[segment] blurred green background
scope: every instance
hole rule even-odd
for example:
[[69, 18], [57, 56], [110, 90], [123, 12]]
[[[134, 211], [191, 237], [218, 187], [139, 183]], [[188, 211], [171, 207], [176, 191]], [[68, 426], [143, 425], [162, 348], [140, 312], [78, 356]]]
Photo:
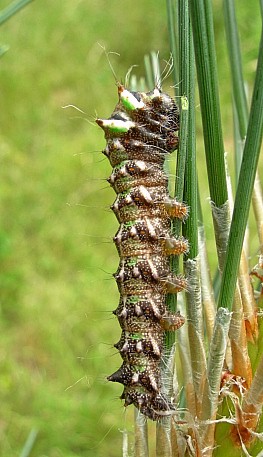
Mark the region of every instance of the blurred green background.
[[[121, 456], [122, 430], [127, 429], [132, 440], [131, 410], [126, 414], [120, 402], [121, 385], [108, 384], [104, 379], [120, 365], [120, 358], [112, 346], [119, 338], [120, 330], [111, 313], [118, 303], [118, 295], [112, 275], [118, 264], [117, 254], [111, 239], [117, 229], [117, 222], [109, 207], [115, 196], [105, 180], [110, 173], [110, 166], [100, 152], [104, 145], [103, 134], [93, 122], [96, 116], [109, 117], [117, 101], [115, 81], [99, 42], [109, 51], [119, 52], [120, 57], [112, 56], [111, 61], [118, 78], [122, 81], [131, 65], [139, 65], [133, 72], [138, 75], [144, 74], [143, 56], [152, 50], [159, 51], [161, 60], [169, 58], [169, 45], [167, 32], [165, 1], [99, 0], [35, 0], [1, 27], [1, 44], [8, 44], [10, 48], [0, 61], [0, 193], [1, 197], [0, 254], [0, 457], [18, 456], [31, 430], [35, 428], [39, 431], [31, 456], [65, 457], [88, 456]], [[258, 1], [239, 2], [237, 11], [241, 34], [245, 75], [248, 85], [253, 81], [261, 23]], [[214, 1], [214, 8], [222, 108], [226, 146], [232, 157], [231, 128], [231, 90], [228, 70], [221, 1]], [[202, 171], [202, 199], [205, 211], [209, 212], [202, 137], [198, 141], [199, 166]], [[212, 251], [214, 244], [211, 225], [208, 221], [207, 232]], [[67, 104], [75, 105], [87, 114], [82, 114], [72, 108], [62, 109]], [[0, 0], [0, 8], [7, 6], [11, 2]], [[197, 101], [195, 110], [200, 118], [200, 111]]]

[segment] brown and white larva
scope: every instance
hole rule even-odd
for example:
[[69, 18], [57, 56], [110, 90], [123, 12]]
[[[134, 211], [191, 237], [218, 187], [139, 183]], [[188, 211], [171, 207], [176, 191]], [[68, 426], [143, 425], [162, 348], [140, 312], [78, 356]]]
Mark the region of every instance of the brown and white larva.
[[178, 313], [171, 313], [166, 306], [166, 293], [176, 293], [186, 288], [186, 280], [181, 276], [177, 277], [170, 271], [169, 254], [180, 255], [188, 251], [188, 242], [182, 237], [176, 238], [171, 235], [171, 218], [185, 219], [187, 215], [187, 207], [168, 195], [168, 178], [163, 169], [165, 157], [178, 147], [179, 113], [173, 98], [156, 88], [150, 92], [131, 92], [118, 83], [119, 100], [109, 120], [97, 119], [97, 124], [104, 130], [107, 144], [103, 152], [109, 160], [113, 169], [108, 181], [118, 196], [111, 207], [121, 225], [113, 239], [119, 254], [120, 262], [115, 277], [120, 294], [119, 304], [114, 313], [118, 318], [122, 331], [119, 342], [115, 345], [123, 360], [121, 367], [107, 379], [125, 385], [121, 397], [127, 406], [132, 403], [146, 416], [155, 421], [172, 413], [175, 408], [170, 399], [164, 394], [161, 379], [160, 365], [164, 350], [164, 330], [174, 331], [183, 325], [185, 319]]

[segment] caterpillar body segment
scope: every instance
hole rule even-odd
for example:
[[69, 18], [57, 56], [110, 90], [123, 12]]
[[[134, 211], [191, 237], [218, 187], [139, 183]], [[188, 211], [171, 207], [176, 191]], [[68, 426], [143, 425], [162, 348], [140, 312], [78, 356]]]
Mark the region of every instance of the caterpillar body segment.
[[166, 293], [176, 293], [187, 288], [187, 280], [182, 276], [176, 276], [170, 270], [169, 256], [185, 254], [189, 248], [188, 242], [182, 237], [175, 238], [171, 232], [171, 218], [178, 218], [184, 220], [189, 212], [187, 206], [170, 197], [168, 191], [168, 178], [163, 169], [164, 162], [167, 156], [178, 147], [179, 111], [173, 99], [158, 88], [146, 93], [129, 91], [123, 85], [118, 84], [119, 101], [109, 119], [97, 119], [97, 123], [104, 131], [107, 144], [103, 152], [113, 168], [108, 181], [116, 193], [116, 198], [111, 208], [116, 216], [120, 226], [113, 239], [120, 258], [119, 267], [114, 275], [120, 294], [119, 304], [114, 312], [122, 329], [120, 340], [115, 344], [123, 360], [122, 366], [114, 373], [108, 377], [109, 381], [121, 383], [124, 387], [121, 398], [126, 406], [133, 404], [146, 416], [153, 420], [158, 420], [174, 412], [175, 407], [170, 399], [165, 395], [161, 379], [161, 361], [164, 351], [164, 334], [166, 330], [175, 331], [183, 325], [185, 319], [178, 313], [171, 313], [166, 306]]

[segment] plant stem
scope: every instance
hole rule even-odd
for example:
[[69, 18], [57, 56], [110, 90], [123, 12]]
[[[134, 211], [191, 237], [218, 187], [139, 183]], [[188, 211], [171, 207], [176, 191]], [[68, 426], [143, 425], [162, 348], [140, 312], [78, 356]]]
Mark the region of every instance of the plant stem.
[[34, 0], [17, 0], [19, 1], [15, 1], [12, 3], [7, 7], [0, 12], [0, 25], [7, 21], [7, 20], [20, 10], [29, 3], [33, 1]]
[[157, 423], [156, 428], [156, 457], [171, 457], [173, 456], [172, 449], [171, 444], [172, 446], [171, 439], [171, 418], [167, 417], [168, 418], [163, 418], [162, 421]]
[[224, 162], [224, 148], [221, 123], [218, 88], [218, 80], [216, 62], [216, 56], [214, 40], [213, 22], [211, 6], [210, 0], [192, 0], [190, 4], [195, 53], [200, 100], [203, 128], [208, 176], [211, 200], [217, 208], [224, 204], [227, 200], [227, 192]]
[[217, 312], [213, 334], [210, 346], [208, 365], [208, 371], [204, 390], [202, 414], [202, 420], [205, 421], [210, 419], [212, 421], [202, 426], [202, 448], [212, 450], [214, 443], [214, 434], [215, 424], [214, 420], [216, 416], [219, 396], [218, 395], [220, 387], [223, 366], [225, 358], [225, 354], [228, 340], [227, 337], [230, 323], [231, 315], [229, 311], [221, 307]]
[[263, 222], [262, 218], [263, 212], [263, 201], [262, 190], [259, 176], [256, 173], [256, 175], [252, 200], [254, 212], [257, 225], [258, 235], [260, 247], [260, 251], [262, 255], [263, 253]]
[[188, 218], [183, 226], [183, 235], [189, 240], [190, 246], [189, 252], [185, 255], [185, 259], [189, 258], [194, 259], [198, 253], [198, 229], [197, 190], [196, 144], [195, 115], [195, 67], [192, 34], [190, 34], [189, 43], [189, 85], [188, 89], [189, 111], [188, 140], [186, 158], [186, 164], [184, 186], [184, 200], [190, 207], [189, 217]]
[[140, 413], [138, 409], [134, 407], [134, 414], [135, 436], [135, 457], [149, 457], [148, 442], [148, 435], [147, 420], [146, 420], [144, 415]]
[[[185, 166], [188, 141], [188, 103], [189, 81], [189, 65], [183, 65], [182, 62], [189, 62], [189, 56], [190, 26], [188, 0], [179, 0], [178, 6], [179, 40], [179, 66], [180, 72], [179, 76], [180, 84], [179, 90], [181, 97], [180, 129], [179, 148], [177, 158], [176, 172], [175, 189], [175, 196], [179, 202], [183, 202], [184, 182]], [[182, 224], [179, 219], [173, 220], [172, 229], [173, 236], [178, 236], [181, 234]], [[177, 305], [177, 296], [174, 294], [168, 294], [167, 303], [171, 310], [175, 310]], [[175, 274], [179, 274], [179, 258], [176, 256], [171, 256], [171, 269]], [[175, 336], [174, 332], [169, 332], [167, 335], [167, 347], [171, 348], [175, 340]]]
[[233, 0], [224, 0], [224, 7], [225, 27], [229, 56], [229, 60], [231, 68], [232, 85], [238, 118], [240, 135], [242, 140], [244, 140], [246, 135], [248, 119], [248, 108], [243, 77], [242, 64], [238, 32], [235, 11], [235, 5]]
[[203, 316], [201, 299], [200, 276], [200, 265], [199, 265], [198, 257], [195, 259], [189, 259], [184, 262], [184, 271], [188, 279], [189, 285], [189, 290], [186, 294], [186, 302], [188, 326], [188, 336], [191, 359], [192, 375], [195, 397], [195, 416], [200, 417], [202, 408], [202, 403], [203, 391], [207, 374], [206, 369], [206, 358], [204, 342], [204, 337]]
[[246, 141], [245, 144], [238, 185], [232, 221], [230, 230], [229, 239], [219, 298], [218, 307], [226, 307], [231, 310], [233, 300], [243, 242], [248, 216], [258, 161], [262, 139], [263, 123], [263, 35], [261, 35], [258, 63], [255, 84], [253, 94]]
[[30, 431], [30, 432], [25, 444], [19, 456], [20, 457], [26, 457], [30, 456], [32, 450], [36, 441], [36, 439], [38, 434], [38, 430], [34, 428]]
[[151, 63], [150, 57], [148, 54], [144, 56], [144, 61], [146, 78], [148, 89], [149, 90], [156, 86], [155, 85], [153, 73], [153, 69]]
[[215, 300], [212, 281], [209, 266], [206, 242], [205, 227], [204, 227], [202, 210], [201, 206], [199, 190], [198, 192], [198, 243], [200, 262], [200, 269], [202, 297], [202, 302], [203, 310], [205, 317], [205, 321], [208, 341], [210, 341], [212, 336], [214, 324], [216, 309]]
[[175, 4], [174, 0], [166, 0], [167, 17], [168, 21], [168, 31], [170, 44], [170, 48], [173, 59], [173, 75], [174, 85], [178, 84], [178, 77], [179, 73], [178, 68], [178, 53], [176, 35], [175, 23], [176, 25], [175, 16]]

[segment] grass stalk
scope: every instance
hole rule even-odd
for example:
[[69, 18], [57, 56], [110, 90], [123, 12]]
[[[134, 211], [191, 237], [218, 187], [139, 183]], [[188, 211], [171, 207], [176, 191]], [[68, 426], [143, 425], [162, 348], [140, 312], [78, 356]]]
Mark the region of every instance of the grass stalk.
[[223, 273], [218, 304], [218, 307], [226, 307], [231, 310], [239, 266], [243, 242], [247, 221], [258, 161], [262, 139], [263, 121], [263, 39], [261, 35], [258, 63], [250, 113], [249, 122], [240, 173], [234, 208], [232, 221], [230, 230], [228, 247], [226, 257], [225, 267]]
[[224, 204], [218, 207], [211, 201], [211, 205], [213, 220], [217, 251], [218, 255], [218, 268], [220, 273], [222, 273], [224, 267], [226, 251], [227, 249], [228, 240], [230, 225], [230, 212], [228, 199]]
[[[243, 261], [240, 265], [239, 270], [238, 280], [235, 291], [232, 312], [233, 310], [229, 333], [232, 356], [232, 370], [234, 374], [246, 380], [246, 386], [250, 386], [252, 377], [251, 366], [249, 357], [245, 322], [244, 317], [244, 307], [246, 304], [246, 317], [254, 318], [254, 307], [253, 309], [254, 299], [251, 286], [246, 282], [249, 277], [248, 268], [244, 269], [247, 265], [245, 252], [243, 246], [241, 256]], [[226, 159], [227, 186], [228, 190], [230, 212], [233, 213], [233, 205], [234, 207], [231, 179], [228, 171], [227, 158]], [[244, 301], [242, 297], [251, 299], [251, 303], [249, 300]]]
[[[177, 158], [175, 193], [178, 200], [187, 202], [191, 209], [190, 215], [182, 230], [181, 223], [176, 220], [173, 226], [173, 234], [178, 235], [183, 231], [184, 236], [189, 239], [191, 248], [184, 260], [185, 275], [189, 278], [189, 289], [186, 294], [186, 303], [187, 325], [178, 332], [178, 342], [184, 382], [184, 393], [188, 410], [192, 417], [199, 420], [199, 430], [194, 420], [186, 425], [187, 432], [193, 439], [197, 439], [196, 452], [202, 451], [205, 457], [212, 456], [221, 379], [227, 351], [227, 338], [229, 333], [231, 344], [231, 362], [228, 356], [234, 374], [246, 380], [245, 389], [253, 386], [250, 360], [248, 354], [247, 326], [244, 320], [244, 311], [249, 320], [251, 340], [256, 338], [255, 302], [249, 282], [248, 267], [245, 252], [240, 251], [235, 279], [231, 281], [232, 295], [228, 296], [227, 306], [223, 288], [226, 280], [226, 257], [231, 249], [228, 245], [230, 222], [230, 212], [234, 206], [230, 182], [225, 165], [224, 151], [218, 93], [211, 4], [208, 0], [194, 1], [190, 2], [194, 32], [196, 61], [205, 143], [207, 167], [214, 225], [220, 270], [223, 274], [219, 297], [217, 313], [215, 313], [215, 306], [205, 247], [204, 228], [201, 220], [198, 233], [197, 212], [198, 201], [195, 147], [195, 129], [194, 72], [193, 45], [191, 39], [188, 2], [182, 1], [178, 2], [179, 44], [179, 63], [180, 73], [181, 119], [179, 152]], [[246, 141], [240, 173], [240, 179], [244, 186], [245, 179], [249, 183], [243, 191], [243, 196], [251, 195], [262, 134], [262, 118], [257, 124], [259, 130], [251, 135], [250, 125], [257, 115], [262, 107], [262, 78], [259, 74], [259, 69], [262, 64], [262, 55], [259, 60]], [[156, 453], [158, 457], [164, 456], [180, 455], [180, 433], [168, 416], [157, 424], [156, 435]], [[241, 143], [238, 154], [242, 155], [248, 117], [246, 100], [241, 92], [244, 88], [240, 55], [237, 60], [233, 82], [239, 78], [234, 99], [237, 122], [237, 137]], [[146, 421], [141, 422], [137, 412], [135, 428], [135, 451], [137, 457], [148, 457], [148, 439]], [[171, 372], [170, 361], [173, 356], [174, 342], [174, 334], [168, 332], [167, 341], [168, 354], [162, 374], [165, 379], [165, 389], [170, 397], [172, 390], [177, 390], [171, 383]], [[232, 1], [226, 12], [228, 28], [234, 27], [234, 40], [237, 33]], [[258, 192], [255, 205], [259, 221], [262, 201]], [[261, 410], [262, 402], [261, 393], [257, 398], [251, 389], [253, 400], [258, 402], [258, 411]], [[173, 272], [178, 273], [179, 261], [176, 257], [172, 262]], [[174, 15], [174, 4], [167, 0], [168, 14]], [[250, 407], [245, 403], [240, 417], [250, 414]], [[241, 185], [239, 180], [236, 203], [233, 212], [232, 228]], [[171, 309], [176, 309], [177, 299], [168, 298]], [[209, 304], [205, 314], [206, 328], [205, 334], [203, 318], [204, 314], [203, 309], [207, 307], [207, 296]], [[208, 359], [206, 354], [204, 338], [209, 342]], [[145, 66], [153, 68], [153, 63], [148, 59]], [[246, 170], [249, 159], [251, 167], [252, 156], [252, 171]], [[198, 256], [198, 235], [201, 254], [202, 260]], [[248, 211], [246, 202], [243, 217], [247, 217]], [[202, 266], [202, 282], [200, 278], [200, 262]], [[228, 30], [229, 40], [232, 39], [231, 30]], [[200, 293], [201, 287], [203, 295], [202, 301]], [[234, 44], [239, 48], [238, 40]], [[251, 398], [247, 395], [249, 405]], [[183, 455], [188, 455], [186, 449]], [[173, 35], [171, 42], [176, 39]], [[199, 10], [196, 15], [197, 5]], [[237, 276], [239, 271], [238, 285]]]
[[190, 213], [188, 218], [183, 227], [183, 235], [189, 240], [190, 246], [189, 252], [185, 255], [184, 264], [184, 270], [189, 282], [189, 289], [186, 293], [186, 304], [188, 327], [188, 336], [190, 349], [192, 373], [192, 377], [195, 395], [195, 415], [199, 416], [202, 402], [202, 395], [206, 373], [205, 351], [203, 337], [203, 319], [200, 289], [200, 264], [198, 254], [197, 210], [197, 184], [196, 161], [195, 128], [195, 81], [194, 58], [192, 35], [189, 20], [189, 9], [185, 2], [179, 2], [179, 12], [181, 8], [181, 16], [185, 16], [184, 21], [181, 20], [180, 25], [187, 36], [182, 37], [189, 42], [187, 48], [182, 48], [187, 53], [182, 52], [181, 57], [181, 62], [183, 66], [188, 68], [186, 76], [182, 70], [180, 77], [180, 81], [186, 77], [187, 86], [183, 89], [187, 91], [189, 103], [188, 110], [189, 114], [188, 119], [188, 127], [184, 189], [183, 199], [190, 206]]
[[162, 421], [158, 422], [156, 425], [156, 457], [173, 457], [172, 445], [171, 438], [171, 419], [172, 418], [168, 417], [167, 418], [163, 418]]
[[234, 146], [235, 168], [235, 188], [237, 187], [238, 179], [239, 174], [241, 165], [242, 158], [244, 146], [244, 140], [241, 139], [239, 127], [238, 116], [234, 99], [232, 102], [233, 108], [233, 119], [234, 141]]
[[148, 54], [144, 56], [144, 60], [146, 79], [147, 85], [149, 89], [154, 87], [155, 85], [154, 77], [153, 72], [153, 68], [152, 68], [150, 56]]
[[1, 11], [0, 12], [0, 25], [1, 25], [9, 19], [15, 14], [29, 3], [33, 1], [34, 0], [19, 0], [11, 3], [11, 4]]
[[224, 161], [224, 149], [219, 100], [217, 68], [213, 26], [212, 7], [210, 0], [193, 0], [191, 3], [191, 17], [192, 21], [196, 66], [201, 110], [208, 179], [211, 199], [213, 220], [219, 265], [219, 270], [222, 271], [225, 260], [230, 222], [225, 168]]
[[259, 176], [257, 172], [256, 174], [252, 198], [253, 209], [257, 226], [257, 227], [260, 249], [261, 254], [263, 254], [263, 222], [262, 218], [263, 210], [263, 200], [262, 189]]
[[122, 433], [122, 457], [129, 457], [129, 447], [128, 438], [128, 434], [126, 430], [123, 430]]
[[[246, 381], [247, 386], [251, 385], [252, 376], [251, 365], [248, 352], [247, 340], [256, 341], [258, 334], [258, 329], [256, 313], [256, 304], [253, 292], [251, 287], [249, 273], [249, 267], [244, 246], [242, 249], [238, 276], [239, 294], [235, 293], [235, 298], [233, 306], [234, 311], [229, 334], [231, 342], [233, 363], [233, 370], [235, 374], [243, 377]], [[235, 6], [233, 0], [224, 0], [224, 7], [225, 29], [226, 31], [228, 52], [232, 78], [234, 114], [235, 147], [236, 169], [237, 180], [239, 174], [248, 122], [248, 106], [243, 76], [240, 46], [235, 11]], [[254, 213], [256, 214], [256, 205], [254, 205]], [[253, 195], [256, 194], [254, 189]]]
[[249, 357], [248, 352], [248, 346], [244, 316], [243, 306], [242, 299], [239, 287], [237, 286], [234, 292], [232, 311], [233, 312], [229, 332], [229, 337], [231, 346], [232, 364], [232, 372], [237, 376], [244, 379], [246, 386], [250, 386], [252, 377], [251, 366]]
[[[189, 4], [188, 0], [179, 0], [178, 5], [179, 40], [179, 91], [181, 98], [181, 114], [179, 148], [177, 158], [175, 192], [175, 196], [179, 201], [183, 201], [184, 187], [185, 166], [187, 153], [188, 141], [189, 104], [190, 92], [189, 94], [190, 80], [190, 69], [189, 65], [190, 59], [190, 41], [191, 39], [190, 30]], [[187, 65], [183, 64], [187, 61]]]
[[190, 208], [189, 216], [183, 226], [183, 235], [189, 240], [190, 244], [189, 252], [185, 255], [185, 259], [195, 259], [198, 253], [198, 219], [197, 212], [198, 214], [197, 203], [197, 176], [196, 153], [196, 141], [195, 118], [195, 67], [192, 34], [190, 29], [189, 34], [189, 76], [188, 99], [189, 106], [188, 127], [188, 140], [186, 156], [185, 178], [184, 183], [184, 194], [183, 198]]
[[207, 457], [213, 454], [215, 422], [218, 404], [218, 392], [219, 392], [222, 375], [222, 370], [225, 358], [226, 349], [228, 338], [228, 332], [230, 323], [231, 315], [229, 311], [221, 307], [217, 312], [215, 320], [214, 330], [210, 346], [208, 362], [207, 375], [204, 391], [203, 399], [202, 416], [201, 418], [204, 424], [201, 428], [202, 449], [207, 449], [203, 455]]
[[224, 7], [225, 27], [229, 57], [231, 69], [232, 84], [235, 103], [238, 119], [240, 136], [242, 140], [244, 140], [247, 132], [248, 116], [248, 108], [243, 77], [242, 64], [238, 31], [237, 26], [234, 0], [224, 0]]
[[[241, 161], [248, 122], [248, 106], [243, 75], [240, 45], [237, 26], [235, 10], [235, 5], [233, 0], [224, 0], [224, 7], [225, 27], [227, 39], [227, 45], [231, 70], [234, 99], [234, 109], [236, 116], [234, 116], [234, 121], [237, 117], [237, 125], [234, 126], [236, 151], [237, 175], [238, 176]], [[260, 246], [263, 246], [262, 222], [263, 206], [261, 185], [258, 176], [256, 175], [252, 200], [253, 204], [253, 208], [258, 228]]]
[[206, 371], [206, 357], [204, 343], [203, 315], [202, 311], [200, 279], [200, 268], [198, 258], [193, 260], [191, 259], [186, 260], [184, 264], [184, 270], [189, 282], [189, 289], [186, 294], [186, 304], [188, 327], [188, 335], [191, 359], [192, 376], [195, 394], [195, 416], [200, 417], [202, 409], [202, 405], [203, 391], [207, 374]]
[[176, 22], [176, 9], [174, 0], [166, 0], [167, 19], [168, 21], [168, 31], [170, 46], [171, 53], [173, 58], [173, 78], [175, 86], [177, 84], [179, 79], [178, 60], [178, 51], [177, 47], [176, 30], [175, 26]]
[[20, 457], [29, 457], [36, 441], [38, 433], [38, 430], [34, 428], [30, 431], [30, 432], [23, 448], [19, 456]]
[[148, 457], [149, 455], [148, 444], [148, 433], [147, 420], [146, 420], [144, 415], [142, 415], [135, 407], [134, 409], [134, 413], [135, 435], [135, 446], [134, 453], [135, 457]]
[[[186, 97], [182, 97], [181, 104], [180, 127], [180, 143], [177, 162], [176, 171], [175, 194], [178, 201], [183, 201], [184, 177], [184, 173], [186, 157], [188, 134], [188, 100]], [[172, 232], [174, 236], [180, 236], [182, 228], [182, 223], [177, 219], [172, 222]], [[177, 306], [177, 298], [176, 294], [169, 294], [167, 298], [167, 303], [169, 307], [173, 311], [175, 311]], [[171, 269], [175, 274], [179, 274], [179, 258], [176, 256], [171, 256]], [[167, 346], [170, 347], [174, 344], [175, 338], [174, 332], [167, 332]], [[179, 174], [183, 172], [183, 176]]]
[[185, 401], [183, 405], [187, 407], [191, 415], [195, 417], [196, 408], [195, 401], [195, 393], [194, 389], [192, 372], [191, 363], [191, 359], [189, 346], [188, 335], [188, 324], [186, 321], [185, 325], [180, 328], [178, 332], [178, 340], [179, 352], [182, 370], [182, 375], [184, 389]]
[[238, 280], [242, 301], [243, 310], [245, 321], [245, 327], [247, 339], [252, 342], [256, 342], [258, 335], [258, 326], [256, 313], [257, 309], [257, 304], [255, 299], [254, 292], [251, 286], [251, 280], [249, 272], [249, 266], [247, 256], [243, 247], [241, 254], [240, 267], [239, 266]]
[[[146, 84], [144, 84], [144, 86], [142, 90], [152, 90], [156, 85], [158, 82], [160, 85], [161, 79], [161, 73], [160, 68], [159, 57], [157, 53], [153, 51], [151, 53], [144, 56], [144, 61], [146, 80]], [[136, 90], [138, 90], [138, 87], [136, 87]]]
[[206, 246], [206, 241], [204, 229], [203, 225], [199, 227], [199, 250], [200, 264], [201, 282], [202, 300], [202, 304], [208, 341], [210, 341], [212, 336], [214, 324], [215, 316], [215, 309], [216, 309], [211, 277], [209, 267], [207, 251]]
[[179, 456], [183, 454], [180, 454], [180, 439], [178, 435], [178, 432], [176, 428], [175, 421], [171, 421], [171, 440], [172, 450], [173, 454], [172, 457], [181, 457]]
[[[189, 76], [189, 66], [181, 63], [185, 61], [189, 62], [190, 24], [188, 0], [186, 1], [179, 0], [178, 5], [179, 41], [179, 92], [181, 99], [180, 108], [180, 124], [179, 147], [177, 158], [175, 188], [175, 195], [178, 201], [182, 202], [184, 197], [184, 180], [188, 141], [188, 120]], [[176, 431], [171, 428], [171, 418], [157, 425], [156, 450], [157, 456], [164, 456], [175, 455], [177, 446]], [[167, 6], [168, 24], [170, 35], [171, 49], [174, 62], [176, 62], [176, 54], [175, 31], [174, 27], [175, 21], [175, 2], [167, 0]], [[166, 339], [167, 352], [172, 354], [175, 341], [175, 332], [167, 332]], [[178, 220], [174, 220], [172, 227], [173, 236], [180, 236], [182, 229], [182, 223]], [[167, 300], [167, 304], [171, 310], [175, 310], [177, 306], [177, 296], [173, 294], [169, 294]], [[179, 258], [174, 255], [171, 259], [171, 268], [175, 275], [179, 273]], [[175, 85], [177, 81], [176, 69], [173, 74]], [[168, 373], [168, 378], [172, 375]]]
[[224, 148], [219, 104], [218, 81], [213, 26], [213, 21], [211, 7], [211, 2], [207, 0], [192, 0], [190, 4], [194, 43], [196, 65], [201, 109], [208, 176], [211, 200], [218, 207], [222, 206], [227, 200], [227, 192], [224, 162]]
[[[180, 123], [180, 127], [179, 148], [177, 156], [175, 190], [175, 195], [178, 201], [182, 202], [183, 200], [185, 167], [188, 141], [188, 116], [189, 112], [188, 108], [189, 76], [189, 69], [188, 65], [182, 65], [182, 62], [189, 61], [189, 43], [190, 39], [189, 18], [189, 10], [188, 1], [179, 0], [178, 5], [179, 40], [179, 81], [180, 79], [179, 91], [181, 98]], [[178, 236], [181, 234], [182, 224], [178, 219], [173, 221], [172, 232], [174, 236]], [[171, 310], [175, 310], [177, 305], [177, 298], [175, 294], [168, 294], [167, 303]], [[179, 258], [176, 256], [171, 256], [171, 269], [175, 274], [179, 274]], [[171, 348], [175, 340], [174, 332], [168, 332], [166, 341], [168, 348]], [[169, 17], [171, 12], [170, 8], [167, 12]]]
[[198, 199], [198, 242], [200, 262], [201, 293], [202, 299], [202, 304], [208, 341], [210, 342], [212, 337], [215, 317], [216, 311], [216, 306], [213, 287], [211, 275], [209, 266], [207, 250], [206, 245], [206, 239], [205, 230], [201, 205], [199, 192], [197, 193]]
[[[176, 430], [172, 426], [172, 416], [164, 417], [157, 423], [156, 436], [156, 455], [161, 457], [162, 456], [173, 457], [175, 452], [174, 447], [177, 447], [177, 443]], [[178, 388], [177, 373], [175, 365], [175, 343], [171, 349], [167, 348], [167, 353], [163, 362], [161, 373], [163, 390], [167, 398], [174, 398], [174, 403], [176, 403], [176, 399], [178, 395]]]
[[[172, 426], [173, 416], [168, 416], [163, 418], [156, 424], [156, 457], [172, 457], [176, 455], [175, 449], [177, 449], [177, 437], [176, 430]], [[175, 344], [173, 346], [165, 358], [165, 362], [163, 365], [161, 374], [162, 378], [162, 383], [164, 392], [167, 398], [174, 398], [175, 404], [178, 393], [178, 387], [177, 374], [175, 364]]]

